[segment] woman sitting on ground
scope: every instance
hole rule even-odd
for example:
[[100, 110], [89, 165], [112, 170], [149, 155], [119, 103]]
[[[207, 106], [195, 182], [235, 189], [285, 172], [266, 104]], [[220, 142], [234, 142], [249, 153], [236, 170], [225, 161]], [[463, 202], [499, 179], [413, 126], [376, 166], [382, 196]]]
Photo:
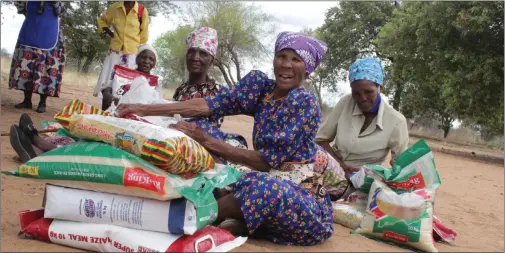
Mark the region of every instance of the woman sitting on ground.
[[[368, 164], [382, 164], [391, 150], [392, 154], [391, 165], [393, 164], [395, 155], [404, 152], [408, 147], [409, 138], [406, 118], [385, 101], [383, 101], [380, 91], [384, 78], [384, 71], [379, 60], [372, 57], [356, 60], [349, 70], [349, 80], [351, 84], [352, 93], [341, 98], [319, 130], [315, 140], [336, 159], [340, 162], [341, 166], [348, 171], [356, 171], [362, 166]], [[334, 141], [333, 147], [329, 144]]]
[[326, 51], [326, 44], [318, 40], [301, 33], [281, 32], [277, 38], [273, 63], [275, 80], [269, 79], [267, 75], [259, 71], [252, 71], [242, 78], [232, 90], [224, 89], [213, 96], [172, 104], [144, 105], [120, 104], [116, 112], [121, 116], [131, 113], [143, 115], [171, 115], [179, 114], [184, 117], [206, 117], [219, 118], [224, 116], [244, 114], [254, 117], [253, 139], [254, 143], [254, 150], [236, 148], [212, 137], [195, 124], [182, 121], [171, 127], [183, 132], [200, 143], [208, 150], [228, 160], [250, 167], [254, 172], [244, 173], [237, 183], [232, 186], [231, 192], [218, 199], [218, 222], [229, 218], [233, 219], [222, 227], [237, 235], [244, 233], [266, 238], [276, 243], [295, 245], [314, 245], [330, 238], [333, 232], [331, 200], [322, 185], [320, 173], [315, 173], [315, 135], [319, 125], [321, 113], [317, 100], [312, 91], [302, 88], [302, 83], [319, 64]]
[[[12, 125], [10, 129], [10, 143], [20, 158], [23, 163], [45, 152], [47, 152], [61, 146], [67, 145], [74, 142], [72, 138], [65, 136], [58, 136], [42, 137], [38, 135], [38, 132], [33, 123], [33, 122], [28, 114], [22, 114], [19, 121], [19, 125]], [[143, 73], [150, 74], [152, 69], [154, 68], [156, 64], [157, 54], [154, 48], [148, 45], [143, 45], [139, 50], [136, 58], [137, 70]], [[112, 88], [110, 88], [105, 94], [110, 97], [110, 101], [113, 102]]]

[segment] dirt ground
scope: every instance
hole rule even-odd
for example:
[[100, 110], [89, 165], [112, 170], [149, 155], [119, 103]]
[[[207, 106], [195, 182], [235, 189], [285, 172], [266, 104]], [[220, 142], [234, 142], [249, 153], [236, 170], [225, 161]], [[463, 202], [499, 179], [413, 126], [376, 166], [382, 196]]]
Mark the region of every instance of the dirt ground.
[[[437, 166], [443, 183], [437, 192], [435, 213], [441, 220], [458, 233], [456, 241], [453, 245], [437, 244], [438, 250], [446, 252], [499, 252], [504, 252], [504, 171], [503, 164], [460, 155], [446, 154], [454, 145], [439, 142], [427, 141], [433, 147]], [[18, 238], [19, 226], [18, 211], [41, 207], [43, 190], [44, 185], [35, 181], [10, 177], [2, 175], [1, 216], [1, 252], [68, 252], [77, 250], [42, 242]], [[319, 245], [311, 247], [291, 247], [275, 245], [264, 241], [250, 240], [234, 252], [261, 252], [278, 251], [291, 252], [314, 251], [354, 251], [398, 252], [406, 250], [388, 245], [357, 235], [350, 234], [350, 230], [339, 225], [335, 225], [335, 233], [331, 239]], [[11, 124], [17, 123], [20, 113], [25, 112], [29, 113], [37, 124], [43, 121], [50, 121], [55, 113], [73, 98], [79, 98], [93, 105], [100, 105], [100, 101], [91, 95], [92, 87], [73, 87], [64, 85], [61, 98], [48, 98], [47, 114], [39, 114], [31, 110], [19, 110], [12, 107], [22, 100], [22, 92], [7, 89], [7, 83], [1, 82], [1, 115], [0, 128], [2, 132], [8, 132]], [[237, 116], [225, 119], [224, 130], [239, 133], [249, 138], [247, 142], [251, 143], [252, 117]], [[2, 164], [1, 169], [5, 171], [14, 170], [20, 163], [9, 143], [8, 137], [1, 137]], [[479, 149], [479, 154], [483, 153], [491, 157], [503, 158], [503, 151]], [[456, 148], [471, 152], [472, 147], [461, 147]], [[34, 104], [38, 104], [38, 97], [34, 96]]]

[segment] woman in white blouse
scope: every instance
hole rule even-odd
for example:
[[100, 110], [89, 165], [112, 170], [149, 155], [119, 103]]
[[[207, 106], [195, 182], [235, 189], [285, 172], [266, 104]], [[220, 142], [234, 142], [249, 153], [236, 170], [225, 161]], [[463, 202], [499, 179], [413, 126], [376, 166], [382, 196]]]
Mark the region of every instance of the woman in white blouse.
[[[365, 164], [382, 164], [391, 150], [392, 154], [391, 164], [393, 163], [395, 154], [400, 154], [408, 148], [409, 137], [406, 118], [380, 97], [380, 89], [384, 79], [384, 71], [379, 60], [372, 57], [356, 60], [349, 70], [349, 78], [351, 85], [352, 93], [341, 98], [329, 116], [322, 125], [317, 134], [316, 141], [320, 145], [339, 162], [346, 172], [356, 171]], [[333, 146], [329, 144], [333, 141]]]

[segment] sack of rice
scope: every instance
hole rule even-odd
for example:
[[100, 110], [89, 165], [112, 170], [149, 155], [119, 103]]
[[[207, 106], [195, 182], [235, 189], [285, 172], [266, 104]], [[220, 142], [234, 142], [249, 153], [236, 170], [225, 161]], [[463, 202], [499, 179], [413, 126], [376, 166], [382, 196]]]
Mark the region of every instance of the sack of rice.
[[193, 234], [197, 231], [215, 220], [217, 216], [217, 206], [216, 202], [202, 206], [196, 205], [184, 198], [175, 199], [170, 201], [164, 201], [135, 197], [68, 188], [51, 185], [47, 185], [44, 200], [45, 218], [75, 221], [89, 223], [107, 224], [136, 229], [176, 234]]
[[185, 179], [178, 175], [169, 174], [136, 156], [107, 144], [96, 142], [79, 141], [50, 151], [38, 156], [19, 166], [16, 170], [9, 172], [3, 171], [2, 174], [33, 179], [56, 185], [103, 192], [162, 200], [167, 200], [181, 198], [183, 195], [194, 203], [198, 200], [204, 201], [208, 196], [212, 196], [212, 188], [217, 187], [222, 188], [234, 182], [240, 177], [241, 173], [230, 167], [224, 166], [218, 166], [216, 170], [200, 173], [189, 179]]
[[190, 174], [209, 170], [215, 168], [216, 164], [210, 153], [201, 145], [183, 133], [179, 131], [150, 124], [138, 121], [98, 115], [88, 115], [78, 114], [72, 116], [69, 122], [69, 132], [76, 137], [83, 139], [104, 142], [138, 156], [166, 171], [173, 174]]
[[245, 243], [248, 238], [242, 237], [235, 237], [227, 231], [216, 227], [208, 226], [198, 231], [192, 235], [177, 235], [158, 232], [139, 230], [106, 224], [98, 224], [59, 220], [44, 218], [44, 209], [24, 211], [19, 213], [21, 229], [22, 234], [29, 238], [33, 238], [38, 240], [94, 252], [227, 252]]
[[401, 245], [414, 248], [428, 252], [438, 252], [435, 246], [435, 242], [433, 238], [433, 215], [434, 191], [429, 189], [419, 189], [409, 192], [397, 193], [391, 189], [384, 183], [376, 180], [372, 185], [370, 192], [368, 203], [366, 207], [366, 212], [361, 222], [359, 228], [354, 232], [375, 238], [392, 242]]
[[333, 204], [333, 213], [334, 223], [339, 224], [346, 227], [351, 229], [355, 229], [359, 227], [360, 223], [363, 218], [363, 215], [366, 209], [366, 203], [362, 204], [352, 203], [344, 201], [338, 201]]
[[424, 140], [420, 140], [397, 157], [392, 168], [388, 169], [378, 165], [366, 165], [358, 172], [350, 176], [350, 180], [355, 188], [363, 192], [368, 193], [371, 185], [375, 180], [382, 181], [395, 190], [408, 191], [419, 189], [428, 189], [435, 190], [441, 183], [435, 164], [433, 155], [429, 147]]

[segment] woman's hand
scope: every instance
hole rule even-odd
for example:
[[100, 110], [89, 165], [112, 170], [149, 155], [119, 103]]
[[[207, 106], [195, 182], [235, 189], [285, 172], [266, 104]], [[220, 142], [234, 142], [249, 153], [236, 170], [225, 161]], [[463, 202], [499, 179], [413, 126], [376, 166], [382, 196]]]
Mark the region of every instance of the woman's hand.
[[342, 167], [345, 173], [345, 177], [348, 179], [350, 179], [350, 173], [354, 172], [358, 172], [359, 170], [359, 168], [355, 168], [343, 165], [345, 166]]
[[202, 129], [195, 124], [184, 121], [179, 121], [178, 123], [170, 125], [169, 127], [182, 132], [191, 138], [204, 146], [213, 138]]
[[143, 113], [143, 111], [144, 105], [138, 104], [119, 104], [119, 105], [114, 112], [116, 117], [122, 117], [129, 114], [135, 114], [139, 116], [144, 116]]

